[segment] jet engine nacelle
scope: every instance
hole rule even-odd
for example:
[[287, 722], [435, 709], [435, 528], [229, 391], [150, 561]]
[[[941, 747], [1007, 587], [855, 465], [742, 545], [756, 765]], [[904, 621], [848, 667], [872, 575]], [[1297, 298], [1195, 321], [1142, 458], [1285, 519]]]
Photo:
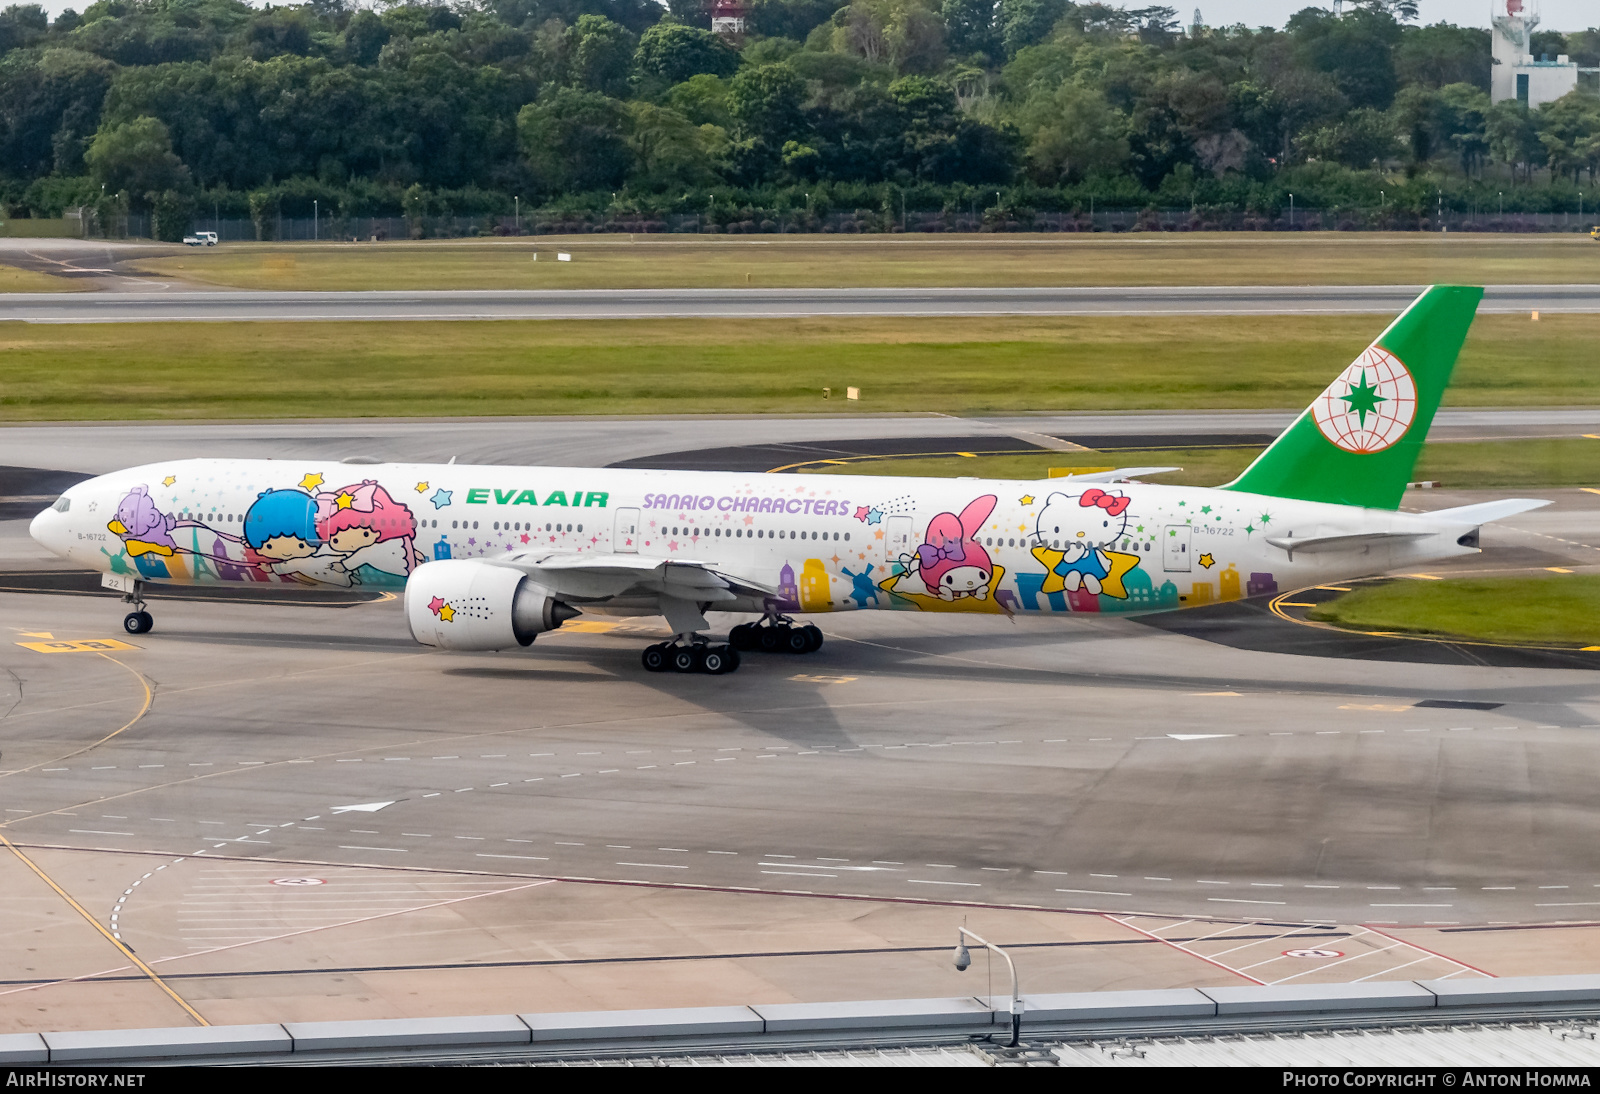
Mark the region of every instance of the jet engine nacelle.
[[552, 630], [581, 612], [554, 598], [549, 591], [515, 568], [474, 560], [441, 560], [424, 563], [410, 575], [405, 588], [405, 607], [412, 634], [419, 643], [451, 650], [490, 651], [529, 646], [539, 633]]

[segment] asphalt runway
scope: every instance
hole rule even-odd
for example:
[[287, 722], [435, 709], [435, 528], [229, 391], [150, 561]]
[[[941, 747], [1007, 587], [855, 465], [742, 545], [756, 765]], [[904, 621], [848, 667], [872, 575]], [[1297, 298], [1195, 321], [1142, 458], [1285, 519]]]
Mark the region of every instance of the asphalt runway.
[[[473, 1012], [497, 1006], [548, 1009], [964, 993], [944, 956], [959, 918], [1025, 946], [1033, 990], [1494, 974], [1588, 967], [1600, 952], [1600, 927], [1524, 928], [1600, 921], [1600, 822], [1591, 805], [1600, 756], [1600, 672], [1390, 656], [1335, 656], [1277, 639], [1252, 643], [1124, 619], [1007, 619], [880, 613], [820, 617], [829, 642], [812, 657], [753, 655], [729, 678], [648, 676], [637, 659], [661, 622], [582, 619], [517, 654], [447, 654], [414, 645], [395, 600], [265, 603], [222, 595], [155, 602], [156, 632], [129, 641], [117, 601], [58, 571], [53, 593], [23, 592], [40, 560], [14, 520], [0, 525], [0, 616], [11, 636], [0, 650], [0, 832], [99, 924], [96, 935], [14, 858], [0, 857], [16, 944], [0, 962], [0, 1026], [125, 1024], [180, 1024], [184, 1016], [112, 947], [129, 946], [213, 1021]], [[1457, 572], [1593, 571], [1600, 562], [1600, 494], [1565, 489], [1554, 506], [1484, 530], [1485, 554], [1454, 564]], [[0, 459], [27, 446], [37, 462], [95, 468], [141, 427], [172, 443], [295, 446], [340, 428], [284, 425], [43, 427], [0, 431]], [[475, 430], [484, 450], [573, 446], [577, 424], [363, 423], [361, 442], [446, 444]], [[805, 440], [839, 436], [837, 421], [722, 423]], [[1547, 415], [1474, 413], [1460, 428], [1552, 429]], [[606, 429], [706, 438], [708, 422], [620, 423]], [[1487, 498], [1485, 492], [1433, 491], [1407, 500], [1431, 508]], [[912, 440], [939, 435], [926, 419], [894, 419]], [[1125, 416], [1145, 437], [1162, 416]], [[950, 437], [984, 436], [953, 420]]]
[[[702, 461], [707, 449], [740, 449], [743, 462], [751, 446], [800, 446], [777, 454], [768, 468], [821, 451], [863, 452], [912, 439], [987, 441], [990, 446], [1074, 449], [1073, 437], [1107, 442], [1119, 436], [1140, 444], [1167, 437], [1172, 444], [1199, 434], [1214, 440], [1237, 437], [1244, 443], [1286, 428], [1300, 411], [1296, 410], [1047, 414], [966, 418], [937, 414], [882, 416], [824, 415], [791, 418], [705, 417], [618, 419], [553, 418], [406, 420], [376, 419], [326, 419], [307, 421], [43, 423], [0, 427], [0, 466], [42, 468], [96, 474], [163, 459], [209, 457], [441, 462], [567, 466], [672, 466], [687, 453]], [[1515, 409], [1444, 408], [1437, 413], [1429, 440], [1514, 439], [1600, 432], [1600, 407]]]
[[[1304, 286], [1044, 288], [655, 289], [517, 291], [455, 290], [427, 291], [306, 292], [208, 290], [170, 284], [153, 291], [137, 284], [124, 291], [93, 293], [11, 293], [0, 295], [0, 319], [38, 323], [217, 321], [305, 321], [692, 318], [738, 318], [1027, 315], [1036, 316], [1392, 314], [1403, 310], [1426, 286]], [[1491, 285], [1479, 310], [1484, 313], [1592, 313], [1600, 311], [1600, 285]]]

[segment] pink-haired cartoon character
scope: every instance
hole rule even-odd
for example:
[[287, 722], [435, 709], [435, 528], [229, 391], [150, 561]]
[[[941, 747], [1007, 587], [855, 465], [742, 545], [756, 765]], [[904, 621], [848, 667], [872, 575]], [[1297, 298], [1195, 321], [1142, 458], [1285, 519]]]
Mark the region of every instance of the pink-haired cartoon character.
[[986, 550], [975, 537], [995, 508], [998, 498], [994, 495], [985, 495], [974, 500], [959, 514], [941, 513], [930, 521], [924, 543], [916, 550], [917, 570], [929, 593], [947, 602], [968, 596], [982, 601], [987, 598], [989, 583], [995, 569]]
[[342, 557], [344, 570], [358, 583], [369, 585], [402, 585], [414, 567], [424, 560], [414, 547], [416, 520], [410, 509], [397, 501], [373, 479], [316, 495], [316, 532], [331, 551]]

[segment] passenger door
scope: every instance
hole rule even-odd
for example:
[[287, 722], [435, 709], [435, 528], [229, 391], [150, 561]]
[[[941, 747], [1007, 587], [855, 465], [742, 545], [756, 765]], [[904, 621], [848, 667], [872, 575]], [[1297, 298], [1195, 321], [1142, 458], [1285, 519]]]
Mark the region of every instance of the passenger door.
[[613, 540], [613, 551], [617, 553], [638, 553], [640, 513], [639, 508], [623, 508], [616, 511], [615, 528]]
[[1169, 572], [1191, 572], [1192, 565], [1189, 551], [1191, 538], [1191, 527], [1187, 525], [1169, 525], [1164, 528], [1162, 537], [1163, 551], [1163, 569]]

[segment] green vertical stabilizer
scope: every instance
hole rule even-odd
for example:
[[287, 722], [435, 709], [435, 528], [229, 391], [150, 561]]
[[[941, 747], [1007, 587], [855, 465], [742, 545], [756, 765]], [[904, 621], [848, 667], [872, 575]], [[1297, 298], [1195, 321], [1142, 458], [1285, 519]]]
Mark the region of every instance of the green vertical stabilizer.
[[1389, 509], [1398, 507], [1484, 290], [1478, 287], [1436, 286], [1429, 288], [1372, 343], [1240, 477], [1222, 488], [1295, 499]]

